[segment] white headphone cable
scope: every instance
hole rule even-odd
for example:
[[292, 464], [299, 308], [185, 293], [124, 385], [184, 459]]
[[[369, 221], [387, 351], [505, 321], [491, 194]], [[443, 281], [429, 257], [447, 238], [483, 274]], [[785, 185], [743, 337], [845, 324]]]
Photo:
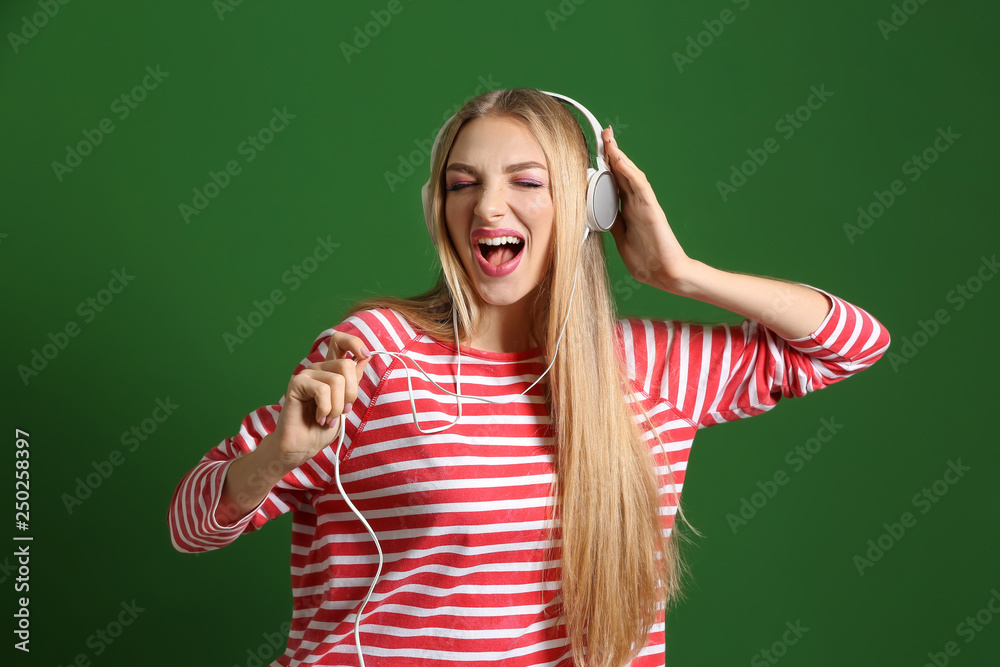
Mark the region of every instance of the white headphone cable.
[[[452, 423], [430, 430], [423, 430], [419, 425], [414, 400], [409, 366], [403, 361], [403, 365], [406, 370], [407, 384], [414, 424], [421, 433], [436, 433], [452, 427], [460, 420], [462, 412], [461, 398], [465, 398], [503, 405], [513, 402], [537, 384], [549, 371], [554, 363], [566, 326], [575, 291], [579, 268], [578, 264], [574, 279], [566, 315], [557, 340], [552, 360], [544, 372], [529, 387], [509, 401], [498, 401], [481, 397], [461, 395], [461, 356], [457, 320], [453, 308], [453, 321], [458, 362], [456, 381], [457, 392], [453, 393], [443, 388], [435, 382], [410, 355], [369, 348], [372, 355], [382, 354], [400, 358], [406, 357], [411, 359], [421, 373], [433, 384], [447, 394], [455, 396], [459, 414]], [[365, 667], [360, 641], [360, 622], [363, 611], [371, 596], [382, 570], [384, 558], [380, 544], [375, 533], [368, 522], [351, 501], [342, 486], [340, 478], [340, 452], [345, 437], [346, 417], [344, 412], [339, 416], [340, 424], [339, 436], [334, 458], [336, 486], [348, 506], [359, 519], [372, 537], [379, 555], [379, 563], [370, 587], [356, 615], [354, 626], [355, 641], [361, 667]]]

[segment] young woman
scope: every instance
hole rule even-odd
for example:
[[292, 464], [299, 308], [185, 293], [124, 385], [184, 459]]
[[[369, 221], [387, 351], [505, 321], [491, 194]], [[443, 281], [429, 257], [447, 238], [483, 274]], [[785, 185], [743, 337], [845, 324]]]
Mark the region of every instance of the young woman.
[[[718, 305], [746, 318], [737, 326], [617, 317], [608, 284], [602, 235], [584, 233], [589, 148], [573, 115], [558, 99], [535, 89], [494, 90], [472, 98], [443, 128], [432, 160], [427, 219], [442, 263], [438, 282], [429, 292], [410, 299], [380, 298], [356, 304], [341, 323], [318, 334], [278, 403], [258, 409], [181, 479], [167, 516], [174, 547], [188, 553], [218, 549], [286, 512], [293, 513], [291, 567], [294, 607], [286, 652], [272, 665], [358, 665], [357, 647], [375, 665], [664, 665], [664, 612], [680, 592], [681, 564], [672, 530], [696, 430], [769, 411], [781, 397], [804, 396], [867, 368], [887, 350], [890, 335], [871, 314], [825, 291], [800, 283], [722, 271], [686, 256], [642, 171], [618, 147], [609, 126], [600, 135], [622, 201], [610, 232], [631, 276], [656, 288]], [[378, 536], [379, 548], [338, 490], [339, 483]], [[385, 566], [361, 609], [380, 564], [379, 547]]]

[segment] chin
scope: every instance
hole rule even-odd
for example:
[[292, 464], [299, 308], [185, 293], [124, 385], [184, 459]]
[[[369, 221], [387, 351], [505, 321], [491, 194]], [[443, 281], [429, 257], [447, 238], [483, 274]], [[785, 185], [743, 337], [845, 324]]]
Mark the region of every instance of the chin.
[[514, 304], [521, 301], [530, 294], [531, 289], [526, 286], [509, 285], [501, 286], [493, 286], [489, 288], [484, 288], [480, 283], [476, 283], [477, 292], [481, 300], [491, 305], [498, 306], [505, 306]]

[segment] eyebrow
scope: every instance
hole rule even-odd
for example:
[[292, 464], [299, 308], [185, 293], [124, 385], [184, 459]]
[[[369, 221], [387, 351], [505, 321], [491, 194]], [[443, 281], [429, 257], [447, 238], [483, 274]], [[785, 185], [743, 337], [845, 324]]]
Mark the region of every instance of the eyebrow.
[[[534, 161], [529, 161], [506, 165], [504, 173], [510, 173], [533, 168], [547, 170], [546, 166]], [[446, 171], [455, 171], [462, 172], [474, 175], [478, 175], [479, 172], [473, 167], [464, 163], [454, 162], [447, 166]]]

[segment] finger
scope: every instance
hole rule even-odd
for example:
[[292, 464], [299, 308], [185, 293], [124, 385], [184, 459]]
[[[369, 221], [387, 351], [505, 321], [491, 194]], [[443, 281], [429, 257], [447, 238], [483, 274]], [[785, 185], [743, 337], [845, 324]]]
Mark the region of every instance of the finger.
[[328, 351], [325, 359], [341, 359], [348, 358], [352, 355], [355, 360], [370, 359], [372, 355], [366, 348], [363, 340], [359, 337], [344, 333], [334, 331], [328, 344]]
[[630, 190], [630, 194], [636, 194], [651, 188], [643, 171], [640, 170], [630, 158], [626, 155], [615, 145], [614, 149], [617, 155], [621, 158], [617, 163], [619, 170], [624, 174], [627, 186]]
[[613, 135], [613, 130], [607, 132], [605, 152], [608, 158], [608, 163], [620, 192], [623, 196], [628, 197], [634, 195], [634, 189], [631, 180], [631, 171], [630, 166], [634, 166], [628, 159], [618, 146]]
[[343, 377], [337, 374], [316, 372], [305, 369], [293, 379], [289, 391], [291, 397], [303, 402], [310, 401], [315, 404], [315, 421], [322, 426], [343, 411]]
[[624, 217], [620, 212], [610, 228], [610, 231], [617, 247], [621, 248], [625, 240], [626, 230], [625, 228]]
[[311, 371], [310, 377], [320, 381], [326, 383], [341, 400], [341, 406], [353, 402], [358, 396], [358, 382], [354, 372], [354, 362], [350, 359], [341, 359], [334, 361], [327, 361], [321, 362], [325, 367], [312, 366], [305, 370]]
[[344, 386], [343, 393], [345, 406], [350, 404], [357, 400], [359, 377], [355, 370], [358, 364], [352, 360], [346, 360], [347, 367], [344, 368], [340, 375], [344, 380]]
[[367, 357], [369, 358], [364, 358], [356, 362], [354, 370], [355, 371], [354, 376], [356, 385], [361, 382], [362, 377], [363, 377], [368, 364], [372, 357]]
[[352, 401], [356, 398], [357, 386], [360, 382], [363, 376], [368, 363], [372, 357], [362, 359], [357, 361], [350, 357], [342, 359], [330, 359], [314, 363], [309, 366], [310, 369], [338, 373], [342, 375], [348, 380], [352, 392], [349, 398], [348, 402]]
[[308, 368], [308, 370], [337, 373], [343, 375], [354, 374], [353, 372], [358, 362], [349, 357], [342, 359], [334, 359], [321, 361], [311, 364]]
[[324, 375], [321, 379], [329, 388], [330, 394], [330, 404], [329, 409], [324, 415], [324, 421], [320, 421], [321, 425], [325, 422], [327, 426], [331, 426], [337, 417], [344, 412], [344, 390], [346, 383], [344, 376], [336, 373], [329, 373]]
[[345, 335], [341, 332], [334, 331], [331, 336], [328, 342], [328, 349], [324, 360], [332, 360], [344, 358], [347, 353]]

